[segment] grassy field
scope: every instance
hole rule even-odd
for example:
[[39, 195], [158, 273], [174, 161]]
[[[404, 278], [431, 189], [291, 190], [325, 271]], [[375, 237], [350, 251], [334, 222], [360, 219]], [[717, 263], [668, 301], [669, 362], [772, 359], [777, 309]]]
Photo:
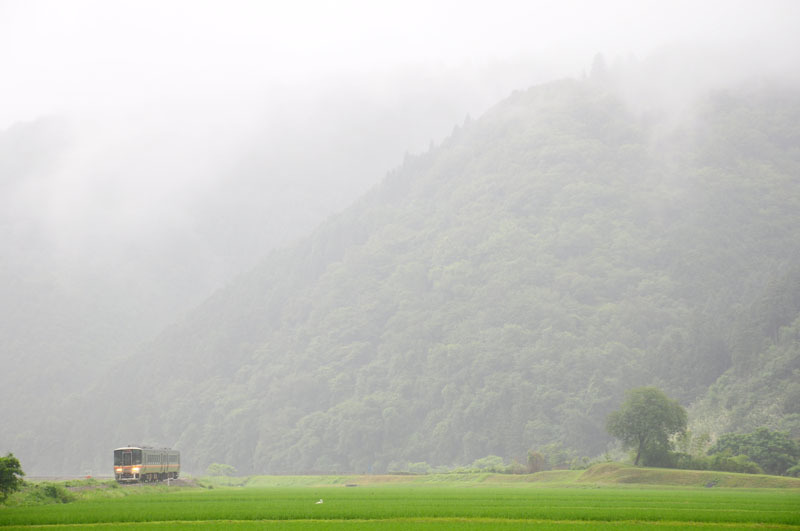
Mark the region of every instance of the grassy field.
[[[565, 472], [515, 477], [481, 474], [426, 476], [330, 476], [235, 478], [202, 481], [193, 487], [142, 486], [113, 488], [99, 482], [86, 489], [73, 491], [75, 498], [73, 502], [0, 507], [0, 525], [15, 529], [43, 528], [48, 529], [155, 529], [180, 528], [203, 529], [453, 529], [690, 529], [800, 529], [800, 488], [708, 488], [692, 486], [632, 485], [630, 481], [620, 483], [591, 481], [585, 472]], [[625, 471], [621, 469], [593, 470], [594, 479]], [[247, 485], [232, 486], [236, 481]]]

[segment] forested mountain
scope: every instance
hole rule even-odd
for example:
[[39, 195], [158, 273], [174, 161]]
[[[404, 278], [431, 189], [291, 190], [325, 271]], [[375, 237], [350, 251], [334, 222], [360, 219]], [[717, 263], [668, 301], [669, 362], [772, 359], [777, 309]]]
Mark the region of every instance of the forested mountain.
[[359, 77], [340, 72], [321, 77], [319, 83], [270, 88], [251, 101], [202, 106], [165, 105], [130, 114], [122, 106], [97, 115], [86, 109], [0, 126], [0, 344], [0, 388], [5, 392], [0, 413], [0, 453], [15, 451], [30, 471], [39, 469], [33, 448], [43, 443], [35, 420], [52, 415], [53, 404], [93, 388], [109, 366], [151, 339], [239, 273], [252, 268], [268, 251], [308, 233], [331, 213], [343, 208], [377, 182], [385, 170], [401, 161], [404, 150], [420, 148], [443, 136], [468, 112], [484, 111], [507, 88], [550, 76], [534, 63], [456, 69], [424, 68]]
[[[59, 433], [64, 454], [54, 455], [46, 468], [68, 470], [79, 455], [82, 468], [104, 468], [109, 448], [135, 442], [172, 445], [182, 450], [186, 468], [200, 472], [211, 462], [229, 463], [243, 473], [380, 472], [422, 461], [435, 465], [463, 464], [490, 454], [523, 460], [527, 450], [556, 442], [582, 455], [598, 455], [609, 447], [604, 421], [630, 387], [653, 384], [697, 411], [704, 427], [731, 430], [762, 421], [775, 428], [799, 430], [800, 308], [800, 97], [795, 87], [760, 84], [703, 94], [680, 118], [632, 108], [609, 81], [596, 79], [556, 81], [515, 93], [478, 119], [462, 124], [440, 145], [407, 160], [353, 206], [325, 222], [312, 235], [267, 256], [260, 266], [241, 276], [104, 377], [102, 385], [59, 406], [43, 421], [41, 433]], [[55, 447], [54, 437], [37, 438], [42, 454]], [[753, 404], [771, 412], [763, 417]]]

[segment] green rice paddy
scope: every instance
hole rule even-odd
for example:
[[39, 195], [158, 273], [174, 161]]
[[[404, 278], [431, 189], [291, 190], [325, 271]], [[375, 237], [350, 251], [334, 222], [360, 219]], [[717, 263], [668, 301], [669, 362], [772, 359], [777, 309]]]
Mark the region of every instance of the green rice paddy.
[[566, 487], [532, 481], [503, 483], [495, 478], [481, 477], [470, 481], [441, 479], [435, 482], [414, 483], [414, 479], [366, 483], [350, 489], [343, 484], [318, 486], [308, 478], [275, 478], [274, 483], [300, 483], [286, 486], [269, 485], [269, 480], [252, 481], [249, 486], [181, 487], [145, 486], [99, 489], [80, 496], [75, 502], [0, 507], [0, 525], [15, 529], [285, 529], [360, 530], [411, 529], [432, 530], [455, 529], [559, 529], [676, 529], [800, 529], [800, 490], [793, 488], [767, 488], [639, 487], [572, 483]]

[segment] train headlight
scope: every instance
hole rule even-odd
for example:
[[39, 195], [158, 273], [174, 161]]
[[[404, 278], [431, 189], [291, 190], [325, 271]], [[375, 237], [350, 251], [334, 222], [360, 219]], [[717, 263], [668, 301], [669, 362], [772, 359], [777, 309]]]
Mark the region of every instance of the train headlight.
[[116, 467], [115, 470], [116, 473], [122, 473], [122, 468], [120, 467]]
[[137, 474], [135, 473], [139, 473], [140, 469], [139, 467], [133, 467], [132, 469], [132, 473]]

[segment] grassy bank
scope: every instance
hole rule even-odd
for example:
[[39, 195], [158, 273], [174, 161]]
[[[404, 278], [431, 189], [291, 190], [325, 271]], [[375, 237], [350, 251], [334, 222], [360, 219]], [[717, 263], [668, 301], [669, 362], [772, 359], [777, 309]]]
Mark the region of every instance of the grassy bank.
[[636, 467], [615, 463], [605, 463], [592, 466], [586, 470], [557, 470], [521, 475], [481, 473], [464, 473], [409, 475], [355, 475], [212, 477], [201, 478], [200, 483], [207, 486], [223, 487], [227, 486], [268, 487], [296, 487], [406, 485], [437, 485], [460, 486], [493, 485], [584, 487], [594, 485], [677, 487], [773, 488], [800, 489], [800, 479], [774, 476], [706, 471], [695, 471]]
[[711, 471], [701, 471], [635, 467], [616, 463], [605, 463], [596, 465], [584, 471], [576, 481], [582, 483], [593, 483], [609, 485], [634, 485], [641, 486], [645, 485], [660, 486], [746, 488], [753, 489], [762, 488], [777, 488], [800, 489], [800, 478], [795, 478], [756, 474], [746, 474]]

